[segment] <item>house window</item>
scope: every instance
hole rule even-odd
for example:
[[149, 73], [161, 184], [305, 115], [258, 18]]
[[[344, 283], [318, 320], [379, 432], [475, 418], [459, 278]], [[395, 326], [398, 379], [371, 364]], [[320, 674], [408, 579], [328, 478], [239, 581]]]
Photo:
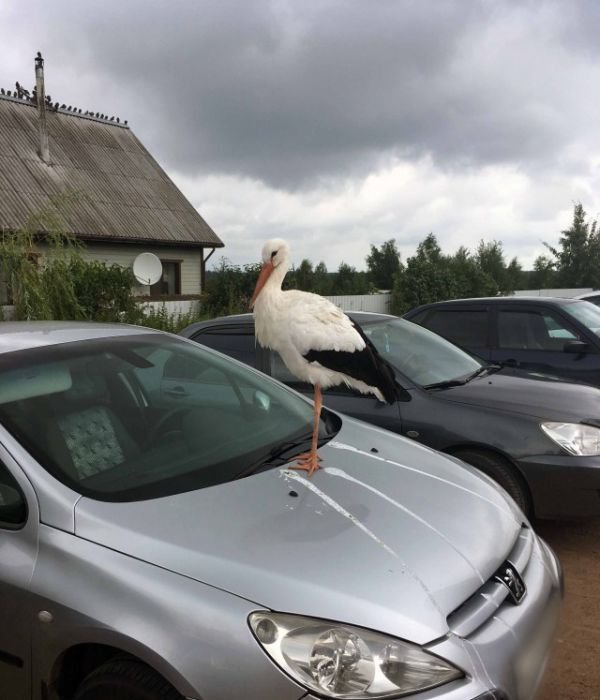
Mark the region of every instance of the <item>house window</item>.
[[174, 296], [181, 294], [181, 260], [165, 260], [161, 259], [162, 267], [162, 276], [160, 280], [150, 287], [150, 297]]

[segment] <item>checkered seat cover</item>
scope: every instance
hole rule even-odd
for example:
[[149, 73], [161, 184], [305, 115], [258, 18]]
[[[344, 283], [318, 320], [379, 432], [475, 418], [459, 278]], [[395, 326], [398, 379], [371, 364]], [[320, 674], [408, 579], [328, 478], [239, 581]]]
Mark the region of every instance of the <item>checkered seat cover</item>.
[[80, 480], [120, 464], [129, 457], [139, 453], [139, 449], [108, 401], [108, 393], [105, 380], [102, 376], [88, 373], [73, 376], [73, 385], [57, 403], [59, 411], [51, 420], [48, 432], [48, 443], [51, 453], [59, 466], [73, 478]]

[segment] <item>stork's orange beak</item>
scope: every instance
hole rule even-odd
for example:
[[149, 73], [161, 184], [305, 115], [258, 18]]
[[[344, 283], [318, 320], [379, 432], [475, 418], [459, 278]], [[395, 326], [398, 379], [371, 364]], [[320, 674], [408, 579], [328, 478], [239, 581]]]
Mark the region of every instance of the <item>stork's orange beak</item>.
[[266, 282], [273, 271], [274, 267], [270, 261], [263, 264], [259, 277], [257, 281], [253, 295], [250, 302], [250, 308], [253, 308], [255, 302]]

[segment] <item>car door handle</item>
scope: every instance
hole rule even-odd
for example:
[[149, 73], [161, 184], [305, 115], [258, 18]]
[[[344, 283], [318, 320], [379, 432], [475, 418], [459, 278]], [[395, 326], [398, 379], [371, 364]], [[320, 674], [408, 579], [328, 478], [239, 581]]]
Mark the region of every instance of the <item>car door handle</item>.
[[188, 394], [182, 386], [176, 386], [172, 388], [165, 390], [165, 393], [170, 396], [179, 398], [187, 396]]

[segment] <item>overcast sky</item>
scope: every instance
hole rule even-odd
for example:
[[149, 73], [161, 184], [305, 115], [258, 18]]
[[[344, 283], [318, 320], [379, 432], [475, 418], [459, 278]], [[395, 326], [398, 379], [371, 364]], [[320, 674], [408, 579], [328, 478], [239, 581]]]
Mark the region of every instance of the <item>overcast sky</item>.
[[288, 238], [296, 264], [305, 257], [335, 270], [342, 260], [363, 270], [370, 245], [395, 238], [405, 259], [429, 231], [435, 233], [444, 251], [453, 252], [460, 244], [475, 248], [480, 238], [501, 240], [508, 256], [516, 255], [526, 268], [571, 222], [574, 202], [580, 201], [593, 219], [600, 215], [600, 2], [596, 0], [506, 0], [163, 0], [1, 0], [0, 11], [3, 39], [0, 51], [0, 86], [13, 90], [16, 79], [29, 88], [34, 83], [33, 56], [40, 49], [46, 60], [46, 92], [58, 101], [128, 119], [130, 126], [226, 244], [223, 254], [234, 263], [257, 262], [263, 242], [273, 236]]

